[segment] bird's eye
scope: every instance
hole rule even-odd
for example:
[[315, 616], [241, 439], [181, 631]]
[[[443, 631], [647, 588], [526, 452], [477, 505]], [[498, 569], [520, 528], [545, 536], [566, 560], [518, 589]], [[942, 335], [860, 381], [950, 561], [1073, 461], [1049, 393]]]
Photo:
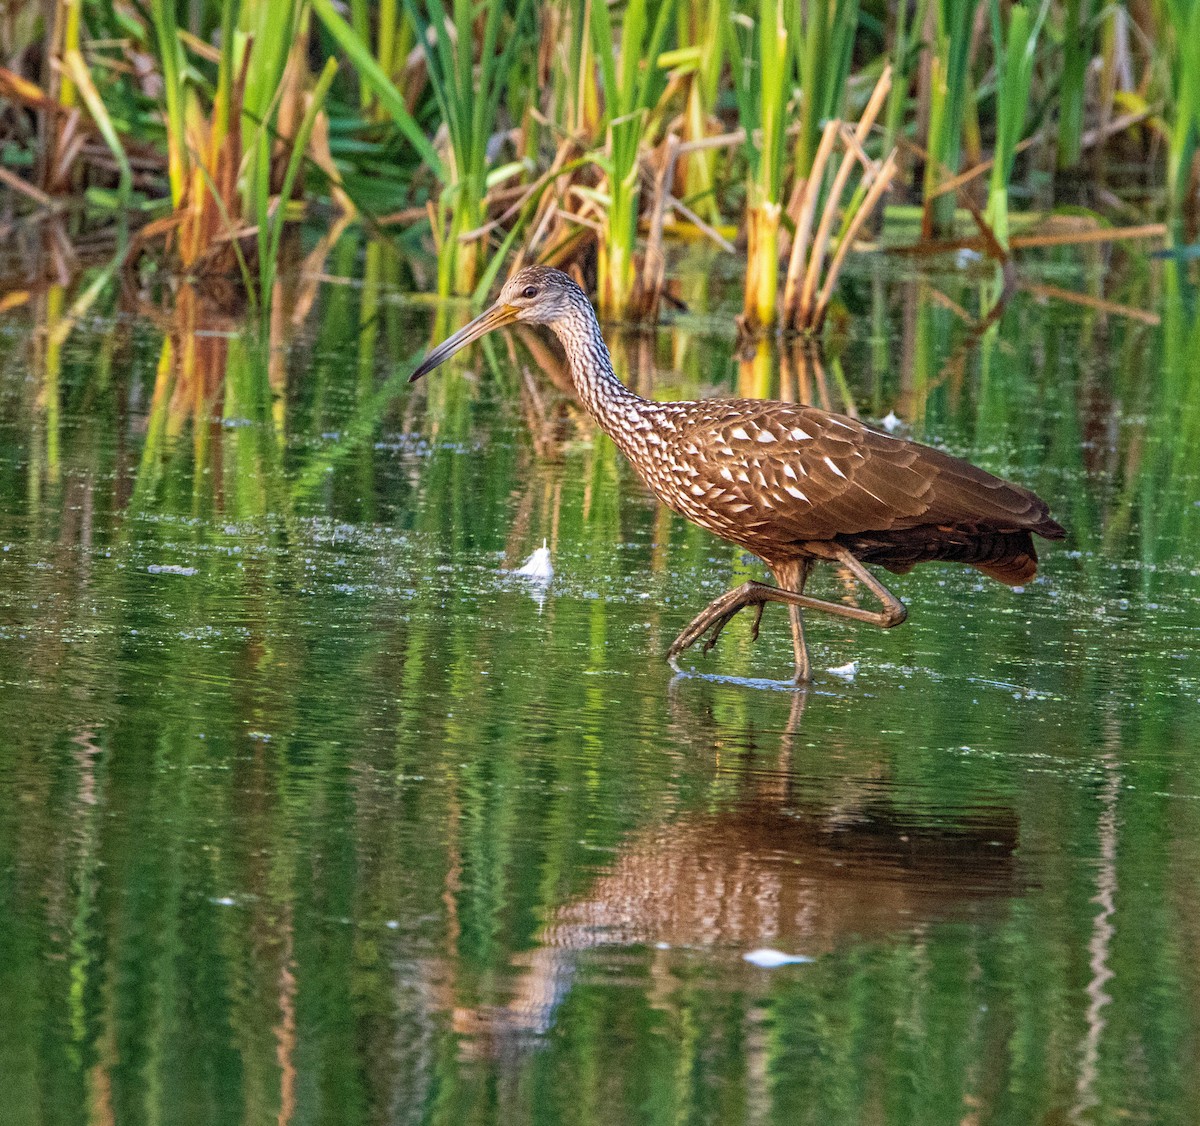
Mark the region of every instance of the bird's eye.
[[523, 290], [523, 297], [527, 299], [532, 299], [536, 297], [538, 293], [537, 287], [530, 285]]

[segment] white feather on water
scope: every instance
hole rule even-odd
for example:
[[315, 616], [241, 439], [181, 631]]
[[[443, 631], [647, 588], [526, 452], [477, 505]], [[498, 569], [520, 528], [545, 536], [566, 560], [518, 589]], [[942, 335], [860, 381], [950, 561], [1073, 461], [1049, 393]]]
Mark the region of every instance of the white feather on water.
[[770, 969], [788, 965], [804, 964], [813, 961], [811, 957], [800, 955], [792, 955], [769, 948], [760, 948], [742, 955], [744, 960], [758, 967]]
[[853, 681], [857, 673], [858, 661], [851, 661], [841, 666], [827, 668], [829, 673], [848, 681]]
[[552, 580], [554, 572], [550, 553], [544, 540], [542, 546], [533, 552], [520, 568], [516, 569], [513, 573], [535, 583], [547, 584]]

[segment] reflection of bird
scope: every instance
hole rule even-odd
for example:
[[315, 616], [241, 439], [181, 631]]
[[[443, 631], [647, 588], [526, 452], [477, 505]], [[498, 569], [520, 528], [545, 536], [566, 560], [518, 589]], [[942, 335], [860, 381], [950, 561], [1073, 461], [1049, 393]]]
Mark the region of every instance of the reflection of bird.
[[[1023, 888], [1014, 858], [1019, 826], [1012, 812], [1001, 809], [932, 824], [872, 802], [844, 807], [836, 812], [758, 795], [739, 795], [739, 801], [639, 829], [621, 843], [603, 870], [574, 896], [547, 909], [535, 945], [513, 957], [510, 996], [497, 1007], [454, 1006], [454, 1023], [475, 1053], [496, 1052], [524, 1035], [545, 1033], [553, 1024], [578, 972], [609, 968], [628, 977], [630, 962], [667, 967], [682, 963], [721, 967], [708, 979], [714, 988], [747, 989], [757, 976], [742, 957], [766, 943], [801, 960], [929, 932], [931, 925], [943, 920], [977, 920], [996, 916]], [[657, 994], [686, 986], [672, 973], [650, 973]]]
[[[801, 613], [807, 607], [887, 628], [905, 621], [906, 607], [863, 566], [874, 563], [901, 574], [920, 562], [943, 560], [968, 564], [1009, 585], [1023, 584], [1036, 574], [1037, 558], [1031, 533], [1055, 540], [1066, 534], [1037, 495], [937, 450], [874, 430], [853, 419], [797, 404], [741, 399], [657, 403], [635, 395], [616, 378], [595, 314], [584, 292], [561, 271], [529, 266], [509, 279], [495, 305], [431, 351], [410, 378], [418, 379], [470, 342], [498, 327], [519, 322], [549, 325], [564, 346], [579, 399], [630, 460], [642, 479], [663, 502], [695, 523], [763, 558], [780, 585], [747, 582], [716, 599], [679, 635], [668, 653], [670, 660], [708, 634], [704, 649], [711, 649], [725, 625], [745, 606], [756, 606], [755, 637], [765, 602], [781, 602], [790, 608], [797, 684], [811, 678]], [[841, 564], [877, 598], [882, 608], [877, 611], [816, 599], [802, 593], [812, 565], [821, 559]]]

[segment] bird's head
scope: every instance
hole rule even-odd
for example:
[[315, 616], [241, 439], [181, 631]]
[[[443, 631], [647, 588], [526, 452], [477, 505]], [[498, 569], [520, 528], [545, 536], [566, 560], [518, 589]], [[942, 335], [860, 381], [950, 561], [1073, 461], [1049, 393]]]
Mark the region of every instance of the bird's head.
[[522, 269], [507, 280], [495, 304], [432, 350], [410, 376], [410, 382], [417, 380], [473, 341], [498, 328], [515, 323], [522, 323], [550, 325], [569, 317], [581, 304], [588, 306], [586, 295], [567, 275], [555, 269], [541, 266], [530, 266]]

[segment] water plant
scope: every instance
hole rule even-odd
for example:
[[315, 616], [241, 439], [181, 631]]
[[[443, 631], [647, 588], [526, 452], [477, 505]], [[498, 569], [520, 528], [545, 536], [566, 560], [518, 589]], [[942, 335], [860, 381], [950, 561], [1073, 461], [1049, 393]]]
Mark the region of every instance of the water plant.
[[934, 38], [929, 60], [929, 84], [924, 183], [923, 190], [926, 207], [922, 230], [923, 237], [949, 232], [953, 225], [954, 197], [948, 194], [939, 195], [937, 190], [942, 181], [958, 171], [968, 95], [968, 65], [977, 0], [934, 0]]
[[[687, 78], [687, 90], [683, 126], [684, 143], [698, 143], [712, 131], [729, 38], [730, 0], [681, 0], [678, 4], [678, 45], [677, 50], [659, 55], [658, 65], [671, 69], [674, 75]], [[716, 197], [718, 149], [696, 149], [683, 158], [685, 169], [684, 179], [686, 203], [710, 222], [720, 222], [720, 207]]]
[[[1008, 243], [1009, 198], [1018, 168], [1077, 167], [1084, 150], [1099, 178], [1110, 147], [1127, 160], [1149, 138], [1142, 155], [1173, 215], [1192, 214], [1200, 133], [1199, 0], [1101, 8], [1091, 0], [919, 0], [881, 15], [857, 0], [633, 0], [615, 5], [597, 0], [505, 0], [483, 7], [461, 0], [148, 0], [142, 5], [56, 0], [23, 20], [0, 21], [2, 183], [14, 193], [4, 215], [37, 224], [75, 194], [130, 231], [128, 265], [147, 253], [183, 276], [233, 277], [253, 299], [273, 288], [288, 225], [326, 208], [342, 223], [386, 234], [401, 248], [412, 285], [482, 299], [501, 273], [531, 260], [560, 265], [590, 287], [606, 317], [654, 319], [666, 280], [667, 241], [698, 233], [728, 253], [739, 235], [747, 248], [742, 323], [752, 333], [778, 326], [810, 332], [823, 320], [816, 308], [850, 245], [859, 207], [883, 196], [882, 171], [923, 210], [922, 237], [953, 236], [956, 203], [987, 216], [1000, 244]], [[863, 127], [830, 125], [850, 121], [887, 63], [893, 78], [885, 106]], [[1126, 207], [1115, 196], [1093, 193], [1109, 209]]]
[[1093, 54], [1094, 29], [1093, 24], [1093, 0], [1067, 0], [1062, 15], [1062, 51], [1063, 57], [1060, 86], [1057, 143], [1057, 164], [1060, 171], [1072, 168], [1080, 161], [1087, 85], [1087, 68]]
[[797, 4], [784, 6], [784, 14], [789, 26], [789, 34], [797, 46], [793, 54], [799, 93], [798, 117], [794, 156], [794, 174], [797, 184], [802, 185], [808, 176], [815, 156], [823, 123], [842, 116], [858, 21], [858, 0], [814, 0], [806, 5]]
[[1009, 11], [1007, 34], [1002, 31], [999, 0], [991, 0], [990, 14], [996, 60], [996, 136], [986, 218], [1001, 246], [1007, 248], [1009, 233], [1008, 192], [1018, 142], [1023, 131], [1032, 79], [1034, 60], [1044, 9], [1035, 17], [1023, 3], [1013, 4]]
[[1200, 146], [1200, 0], [1167, 0], [1162, 38], [1168, 46], [1168, 55], [1171, 65], [1170, 100], [1175, 108], [1169, 136], [1166, 181], [1173, 211], [1177, 214], [1183, 210], [1193, 176], [1200, 182], [1200, 175], [1193, 171], [1193, 158]]
[[787, 94], [793, 67], [794, 37], [789, 35], [781, 0], [759, 0], [756, 19], [743, 18], [737, 22], [738, 42], [732, 55], [735, 90], [745, 138], [743, 147], [747, 168], [745, 219], [747, 259], [742, 320], [743, 329], [752, 335], [775, 325], [779, 275], [779, 230], [783, 204]]
[[[851, 245], [891, 183], [897, 168], [897, 150], [893, 148], [881, 164], [869, 159], [864, 152], [865, 141], [888, 96], [891, 83], [891, 68], [886, 66], [854, 130], [837, 120], [827, 121], [799, 197], [784, 289], [784, 327], [794, 331], [814, 335], [823, 326], [836, 280]], [[829, 258], [831, 243], [843, 196], [855, 168], [860, 166], [863, 174], [856, 190], [841, 216], [836, 248]], [[843, 154], [826, 192], [822, 188], [837, 142], [842, 141]]]
[[487, 208], [489, 147], [496, 129], [498, 109], [513, 58], [522, 48], [526, 34], [527, 0], [517, 0], [503, 43], [500, 34], [508, 15], [503, 4], [488, 4], [483, 17], [477, 67], [475, 46], [468, 30], [474, 26], [474, 9], [469, 0], [454, 0], [449, 13], [440, 0], [427, 0], [427, 17], [412, 0], [406, 0], [406, 7], [425, 55], [430, 83], [449, 137], [450, 157], [434, 220], [434, 233], [439, 245], [438, 268], [438, 293], [470, 294], [478, 279], [480, 241], [467, 237], [484, 223]]
[[629, 0], [620, 27], [619, 45], [614, 52], [614, 32], [607, 3], [595, 0], [590, 5], [590, 32], [600, 71], [604, 119], [604, 148], [595, 158], [604, 173], [602, 235], [598, 244], [598, 303], [603, 316], [623, 316], [635, 310], [635, 255], [641, 180], [640, 155], [642, 146], [653, 138], [657, 125], [654, 112], [665, 83], [665, 73], [657, 62], [672, 20], [676, 0]]

